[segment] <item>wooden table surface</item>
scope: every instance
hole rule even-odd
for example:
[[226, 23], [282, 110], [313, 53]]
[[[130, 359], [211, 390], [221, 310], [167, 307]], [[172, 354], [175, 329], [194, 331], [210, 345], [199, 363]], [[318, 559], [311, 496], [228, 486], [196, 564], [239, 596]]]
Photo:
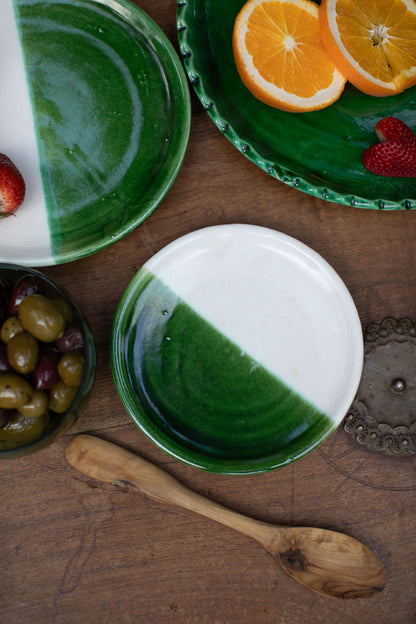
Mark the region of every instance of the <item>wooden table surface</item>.
[[[72, 430], [56, 443], [32, 456], [1, 462], [0, 531], [0, 621], [4, 624], [325, 624], [405, 624], [416, 621], [416, 500], [415, 457], [386, 457], [359, 446], [341, 427], [319, 449], [290, 466], [260, 476], [223, 476], [206, 473], [180, 463], [155, 447], [133, 424], [123, 408], [112, 379], [109, 350], [112, 321], [120, 296], [138, 269], [150, 256], [178, 237], [203, 226], [240, 222], [266, 226], [300, 239], [322, 255], [340, 275], [353, 295], [363, 325], [388, 316], [416, 318], [416, 211], [380, 212], [347, 207], [316, 199], [280, 183], [243, 157], [214, 125], [192, 91], [192, 127], [187, 155], [174, 185], [155, 213], [129, 236], [104, 251], [69, 264], [41, 269], [68, 289], [78, 301], [90, 321], [97, 347], [97, 374], [88, 405]], [[377, 554], [386, 568], [387, 585], [384, 591], [367, 599], [345, 600], [325, 598], [297, 584], [255, 541], [197, 515], [86, 478], [66, 464], [64, 450], [70, 439], [79, 432], [89, 432], [118, 443], [144, 456], [199, 492], [238, 511], [269, 522], [319, 526], [345, 532], [361, 540]], [[175, 23], [176, 3], [171, 0], [135, 0], [159, 24], [178, 50]]]

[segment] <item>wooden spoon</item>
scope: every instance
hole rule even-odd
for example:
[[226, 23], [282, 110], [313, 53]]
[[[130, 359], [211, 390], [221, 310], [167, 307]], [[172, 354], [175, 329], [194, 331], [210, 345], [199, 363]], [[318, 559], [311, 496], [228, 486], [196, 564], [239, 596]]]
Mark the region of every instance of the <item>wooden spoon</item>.
[[156, 501], [177, 505], [223, 524], [256, 540], [275, 558], [279, 560], [285, 571], [302, 584], [316, 592], [333, 597], [349, 598], [366, 597], [384, 588], [386, 580], [383, 567], [377, 557], [365, 546], [354, 538], [334, 531], [309, 527], [294, 527], [275, 525], [252, 519], [216, 503], [189, 489], [163, 470], [140, 457], [110, 442], [88, 435], [78, 435], [67, 445], [66, 454], [67, 461], [75, 468], [93, 478], [116, 485], [132, 486]]

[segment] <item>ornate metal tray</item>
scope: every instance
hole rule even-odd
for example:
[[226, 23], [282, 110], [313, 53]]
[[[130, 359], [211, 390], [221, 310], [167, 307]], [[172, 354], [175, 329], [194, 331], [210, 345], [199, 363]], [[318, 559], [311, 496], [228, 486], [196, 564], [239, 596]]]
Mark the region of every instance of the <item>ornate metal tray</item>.
[[364, 364], [362, 376], [356, 397], [344, 421], [344, 430], [353, 436], [358, 443], [376, 451], [392, 455], [416, 455], [416, 325], [410, 318], [403, 318], [399, 320], [389, 317], [380, 322], [369, 325], [364, 332]]

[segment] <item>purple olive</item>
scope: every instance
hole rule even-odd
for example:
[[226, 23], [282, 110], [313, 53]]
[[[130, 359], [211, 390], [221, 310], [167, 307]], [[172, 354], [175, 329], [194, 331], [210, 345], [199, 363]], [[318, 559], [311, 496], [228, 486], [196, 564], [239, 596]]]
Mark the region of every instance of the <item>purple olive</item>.
[[19, 279], [16, 283], [11, 294], [9, 306], [9, 315], [17, 315], [19, 307], [21, 303], [28, 295], [37, 294], [43, 294], [44, 290], [44, 283], [42, 279], [36, 276], [26, 275]]
[[59, 381], [59, 376], [57, 367], [60, 355], [59, 351], [48, 345], [42, 345], [40, 349], [38, 361], [36, 366], [31, 376], [34, 388], [37, 390], [44, 390], [49, 389]]
[[74, 351], [82, 351], [84, 348], [84, 341], [83, 336], [79, 328], [75, 326], [71, 325], [67, 327], [67, 328], [63, 336], [55, 341], [55, 345], [61, 353], [68, 353]]

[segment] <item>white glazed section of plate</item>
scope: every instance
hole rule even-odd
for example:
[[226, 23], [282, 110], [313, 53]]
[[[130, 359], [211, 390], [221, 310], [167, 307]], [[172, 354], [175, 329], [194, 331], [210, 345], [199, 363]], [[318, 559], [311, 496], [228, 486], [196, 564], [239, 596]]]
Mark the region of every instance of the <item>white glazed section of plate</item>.
[[1, 34], [0, 41], [0, 85], [2, 85], [0, 103], [0, 152], [6, 154], [20, 170], [26, 182], [26, 197], [18, 213], [19, 217], [0, 218], [0, 235], [1, 257], [10, 262], [24, 263], [27, 257], [40, 256], [44, 264], [53, 263], [45, 202], [41, 177], [37, 142], [22, 50], [12, 0], [1, 0], [0, 11]]
[[335, 423], [340, 423], [353, 400], [361, 377], [363, 361], [363, 342], [361, 324], [354, 302], [344, 283], [331, 266], [318, 254], [294, 238], [264, 227], [241, 224], [231, 224], [210, 227], [191, 233], [173, 242], [150, 259], [145, 266], [198, 313], [249, 355], [302, 396], [332, 418]]

